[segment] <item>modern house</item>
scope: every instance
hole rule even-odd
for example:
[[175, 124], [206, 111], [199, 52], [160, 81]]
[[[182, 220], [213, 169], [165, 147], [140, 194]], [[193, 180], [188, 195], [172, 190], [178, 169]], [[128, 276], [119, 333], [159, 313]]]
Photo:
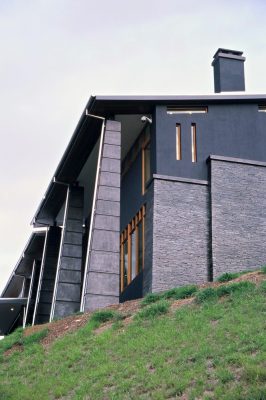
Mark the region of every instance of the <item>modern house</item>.
[[96, 96], [89, 99], [75, 131], [32, 221], [33, 232], [0, 298], [0, 334], [6, 334], [18, 324], [33, 324], [42, 323], [77, 312], [91, 310], [185, 284], [211, 281], [224, 272], [257, 268], [266, 262], [266, 95], [245, 95], [244, 62], [242, 52], [219, 48], [214, 56], [213, 65], [215, 94], [203, 96]]

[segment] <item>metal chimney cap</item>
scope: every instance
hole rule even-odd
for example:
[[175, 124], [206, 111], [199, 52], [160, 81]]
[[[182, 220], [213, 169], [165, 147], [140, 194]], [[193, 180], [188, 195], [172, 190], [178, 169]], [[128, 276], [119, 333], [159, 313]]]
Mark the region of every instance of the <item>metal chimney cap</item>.
[[241, 61], [245, 61], [247, 59], [244, 57], [242, 57], [243, 53], [243, 51], [240, 51], [222, 48], [218, 48], [213, 57], [212, 67], [217, 60], [217, 59], [222, 58], [226, 58], [233, 59]]

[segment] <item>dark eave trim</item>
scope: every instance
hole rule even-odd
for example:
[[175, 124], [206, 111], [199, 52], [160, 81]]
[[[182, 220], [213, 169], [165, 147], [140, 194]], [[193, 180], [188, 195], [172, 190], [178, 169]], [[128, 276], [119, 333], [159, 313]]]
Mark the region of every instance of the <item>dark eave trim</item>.
[[40, 212], [45, 206], [47, 200], [49, 196], [52, 191], [54, 185], [56, 184], [55, 179], [61, 174], [65, 167], [68, 158], [77, 140], [80, 131], [85, 122], [87, 117], [86, 112], [92, 110], [95, 100], [95, 96], [91, 96], [80, 118], [76, 128], [58, 165], [55, 172], [53, 177], [49, 184], [47, 189], [32, 219], [31, 224], [35, 224], [34, 223], [37, 219]]
[[[22, 253], [13, 270], [11, 273], [9, 278], [1, 294], [0, 298], [2, 298], [5, 294], [11, 282], [12, 279], [16, 274], [17, 276], [16, 272], [24, 258], [26, 254], [27, 256], [27, 251], [30, 247], [31, 243], [32, 243], [36, 236], [45, 234], [45, 232], [32, 232], [24, 248]], [[19, 276], [23, 276], [22, 274], [18, 274]]]

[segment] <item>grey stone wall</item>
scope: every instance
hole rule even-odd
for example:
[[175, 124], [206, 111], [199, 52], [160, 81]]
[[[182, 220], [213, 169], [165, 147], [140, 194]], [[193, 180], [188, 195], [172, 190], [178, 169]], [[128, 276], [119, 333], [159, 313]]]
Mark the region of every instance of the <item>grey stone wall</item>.
[[67, 316], [79, 311], [80, 307], [81, 285], [82, 246], [82, 228], [83, 218], [84, 196], [84, 191], [83, 187], [70, 187], [67, 207], [66, 212], [66, 219], [62, 234], [61, 254], [59, 256], [60, 258], [58, 262], [58, 278], [56, 284], [54, 302], [54, 313], [53, 318], [57, 318]]
[[154, 185], [153, 181], [147, 190], [146, 195], [146, 213], [144, 222], [145, 226], [145, 240], [144, 259], [143, 282], [143, 296], [152, 291], [152, 279], [153, 247], [153, 234], [154, 200]]
[[192, 283], [199, 284], [208, 280], [209, 258], [209, 215], [208, 211], [209, 203], [209, 196], [207, 182], [203, 181], [189, 181], [167, 178], [160, 177], [154, 179], [154, 204], [153, 227], [152, 282], [151, 286], [153, 292], [162, 291], [171, 288]]
[[52, 303], [56, 272], [57, 263], [59, 251], [61, 234], [61, 229], [58, 227], [50, 227], [47, 236], [46, 246], [44, 249], [44, 255], [41, 266], [42, 272], [39, 277], [39, 281], [38, 285], [40, 290], [37, 301], [35, 304], [36, 312], [34, 324], [38, 324], [45, 323], [49, 321]]
[[102, 156], [100, 168], [99, 183], [97, 195], [94, 224], [92, 232], [92, 242], [89, 260], [85, 296], [85, 302], [84, 307], [85, 311], [91, 310], [120, 302], [119, 300], [120, 251], [119, 245], [120, 229], [120, 187], [121, 141], [121, 124], [116, 121], [106, 121]]
[[213, 273], [214, 279], [225, 272], [236, 272], [249, 269], [257, 268], [266, 263], [266, 164], [258, 163], [260, 165], [255, 165], [248, 161], [222, 158], [217, 157], [213, 157], [210, 162], [211, 174], [211, 202], [212, 224], [212, 243]]

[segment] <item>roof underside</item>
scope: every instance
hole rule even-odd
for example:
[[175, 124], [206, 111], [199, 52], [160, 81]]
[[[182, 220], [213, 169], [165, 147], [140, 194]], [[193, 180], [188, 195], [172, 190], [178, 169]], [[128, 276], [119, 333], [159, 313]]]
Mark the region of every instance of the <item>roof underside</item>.
[[23, 306], [25, 306], [27, 302], [27, 298], [12, 299], [4, 298], [6, 299], [0, 298], [0, 316], [1, 314], [0, 323], [0, 336], [5, 335], [9, 333], [16, 322], [21, 312], [22, 312]]
[[6, 298], [11, 298], [16, 297], [20, 294], [24, 279], [24, 277], [30, 277], [31, 275], [34, 260], [41, 260], [43, 249], [44, 244], [45, 232], [34, 232], [30, 237], [24, 249], [22, 254], [13, 271], [2, 293], [1, 297]]

